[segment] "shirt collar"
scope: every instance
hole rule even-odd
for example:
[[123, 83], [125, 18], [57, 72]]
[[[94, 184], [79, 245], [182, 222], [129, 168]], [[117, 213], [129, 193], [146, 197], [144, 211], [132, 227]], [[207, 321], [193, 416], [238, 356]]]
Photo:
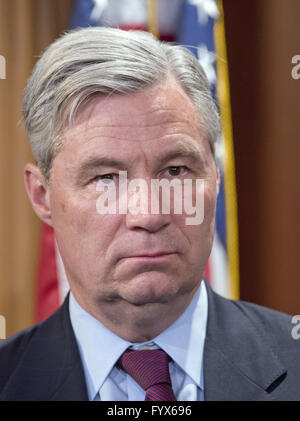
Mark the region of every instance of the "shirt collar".
[[[126, 349], [133, 345], [143, 345], [141, 344], [133, 344], [121, 338], [108, 329], [100, 322], [82, 308], [70, 291], [69, 309], [71, 322], [75, 335], [79, 349], [86, 377], [88, 391], [90, 399], [94, 398], [117, 361]], [[182, 370], [191, 377], [198, 387], [204, 390], [203, 373], [203, 354], [207, 320], [207, 294], [205, 284], [202, 280], [200, 287], [194, 295], [192, 300], [187, 308], [181, 316], [172, 324], [149, 342], [156, 344], [167, 353]]]
[[191, 302], [183, 314], [170, 326], [156, 337], [152, 340], [169, 355], [179, 366], [183, 371], [191, 377], [198, 387], [204, 390], [203, 371], [203, 361], [204, 345], [206, 333], [208, 300], [207, 302], [207, 293], [205, 284], [202, 280], [200, 287], [196, 292]]
[[85, 372], [89, 396], [92, 401], [116, 362], [131, 343], [121, 338], [108, 329], [100, 322], [81, 307], [71, 292], [69, 304], [70, 318], [77, 342]]

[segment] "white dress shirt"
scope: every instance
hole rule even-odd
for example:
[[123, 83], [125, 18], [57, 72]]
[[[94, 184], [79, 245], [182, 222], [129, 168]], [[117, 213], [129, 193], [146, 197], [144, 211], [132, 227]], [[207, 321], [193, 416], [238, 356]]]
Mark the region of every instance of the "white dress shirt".
[[70, 294], [69, 307], [71, 322], [80, 352], [87, 385], [89, 400], [118, 401], [143, 401], [146, 393], [127, 373], [115, 366], [116, 362], [127, 348], [142, 349], [161, 348], [172, 358], [169, 367], [173, 391], [178, 401], [195, 401], [204, 400], [203, 356], [207, 319], [207, 292], [203, 280], [186, 310], [174, 323], [150, 341], [136, 344], [126, 341], [112, 332], [80, 306], [71, 292]]

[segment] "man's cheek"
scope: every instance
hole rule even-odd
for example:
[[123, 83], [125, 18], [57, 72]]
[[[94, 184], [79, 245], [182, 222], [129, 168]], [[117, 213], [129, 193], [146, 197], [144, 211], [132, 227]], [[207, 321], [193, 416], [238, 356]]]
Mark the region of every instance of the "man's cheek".
[[204, 193], [204, 213], [205, 211], [204, 217], [206, 216], [210, 218], [214, 217], [216, 205], [217, 197], [217, 184], [215, 183], [210, 182], [206, 182]]
[[93, 212], [92, 207], [90, 203], [82, 202], [73, 198], [65, 197], [64, 199], [58, 200], [53, 201], [52, 206], [52, 217], [54, 221], [56, 229], [60, 231], [64, 232], [72, 237], [78, 235], [84, 235], [89, 231], [89, 227], [92, 223], [93, 217], [95, 220], [96, 212]]

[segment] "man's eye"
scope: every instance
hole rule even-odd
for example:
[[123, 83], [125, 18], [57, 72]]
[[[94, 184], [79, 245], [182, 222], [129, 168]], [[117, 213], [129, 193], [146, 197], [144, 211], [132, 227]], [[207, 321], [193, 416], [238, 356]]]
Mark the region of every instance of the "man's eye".
[[117, 174], [110, 173], [108, 174], [99, 175], [95, 177], [94, 177], [93, 181], [99, 182], [100, 181], [105, 184], [109, 184], [114, 180], [117, 175]]
[[187, 168], [184, 166], [170, 166], [169, 168], [168, 166], [166, 173], [167, 171], [168, 175], [175, 177], [178, 176], [182, 175], [186, 172]]

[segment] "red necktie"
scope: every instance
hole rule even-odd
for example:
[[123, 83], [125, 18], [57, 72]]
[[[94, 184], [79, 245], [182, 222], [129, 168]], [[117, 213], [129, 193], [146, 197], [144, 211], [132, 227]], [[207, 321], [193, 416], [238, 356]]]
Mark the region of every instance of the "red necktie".
[[118, 360], [117, 365], [130, 375], [146, 392], [145, 401], [176, 401], [176, 398], [172, 389], [168, 364], [170, 357], [161, 349], [153, 350], [126, 350]]

